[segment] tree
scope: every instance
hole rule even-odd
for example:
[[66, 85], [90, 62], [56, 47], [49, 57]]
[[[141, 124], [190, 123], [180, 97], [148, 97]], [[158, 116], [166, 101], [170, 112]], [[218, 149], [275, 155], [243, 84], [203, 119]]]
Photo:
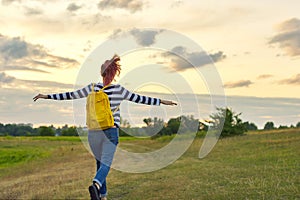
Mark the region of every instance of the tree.
[[156, 136], [154, 137], [161, 135], [162, 135], [163, 131], [162, 130], [164, 127], [165, 122], [161, 119], [156, 117], [152, 118], [154, 119], [148, 118], [143, 119], [143, 121], [147, 126], [148, 127], [143, 127], [148, 136]]
[[130, 124], [128, 120], [124, 119], [121, 117], [120, 119], [120, 123], [119, 136], [131, 136], [127, 133], [130, 133]]
[[38, 135], [43, 136], [54, 136], [55, 134], [55, 133], [52, 128], [45, 126], [40, 126], [38, 129]]
[[274, 124], [273, 122], [266, 122], [266, 124], [264, 126], [264, 130], [270, 130], [275, 129]]
[[280, 129], [287, 129], [289, 127], [285, 125], [281, 125], [277, 128]]
[[167, 126], [172, 134], [173, 134], [177, 133], [180, 125], [180, 117], [176, 117], [178, 118], [173, 118], [169, 119], [168, 123], [167, 121]]
[[[217, 109], [217, 113], [215, 113], [210, 116], [213, 120], [214, 121], [214, 125], [213, 128], [218, 129], [222, 129], [221, 136], [224, 137], [231, 136], [240, 135], [244, 134], [247, 130], [245, 125], [239, 117], [241, 114], [242, 113], [237, 114], [232, 111], [231, 109], [226, 107], [227, 108], [215, 108]], [[222, 123], [224, 123], [222, 128]]]
[[58, 127], [55, 132], [56, 132], [55, 135], [56, 136], [61, 136], [62, 132], [62, 129], [59, 127]]
[[247, 130], [257, 130], [258, 128], [254, 123], [244, 122], [244, 124]]
[[148, 126], [153, 126], [153, 123], [151, 118], [146, 118], [142, 120], [144, 121], [143, 122]]
[[78, 136], [78, 134], [75, 126], [71, 126], [73, 127], [64, 128], [61, 132], [61, 135], [64, 136]]
[[7, 136], [8, 135], [5, 129], [5, 128], [4, 124], [0, 123], [0, 136]]
[[299, 121], [296, 125], [297, 128], [300, 128], [300, 123]]
[[4, 131], [4, 124], [0, 123], [0, 133], [3, 133]]
[[7, 124], [4, 126], [4, 130], [5, 129], [7, 134], [11, 136], [17, 136], [17, 130], [18, 128], [16, 124]]
[[189, 133], [194, 132], [199, 130], [200, 123], [198, 119], [195, 119], [193, 115], [189, 115], [185, 116], [183, 114], [180, 118], [181, 124], [180, 129], [180, 133]]
[[121, 116], [120, 121], [120, 127], [125, 128], [130, 128], [130, 124], [128, 120], [127, 119], [123, 119]]

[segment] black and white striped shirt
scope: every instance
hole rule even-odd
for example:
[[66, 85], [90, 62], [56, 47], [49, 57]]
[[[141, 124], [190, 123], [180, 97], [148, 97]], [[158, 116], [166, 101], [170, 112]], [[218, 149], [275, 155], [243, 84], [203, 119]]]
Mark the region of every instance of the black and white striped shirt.
[[[108, 95], [110, 103], [110, 106], [113, 113], [114, 121], [115, 124], [118, 128], [120, 125], [120, 109], [119, 109], [115, 112], [114, 113], [115, 110], [120, 104], [123, 100], [128, 100], [137, 103], [145, 104], [150, 105], [160, 105], [160, 99], [158, 98], [154, 98], [140, 95], [129, 91], [122, 86], [118, 84], [114, 85], [115, 84], [111, 84], [103, 90]], [[48, 95], [48, 99], [61, 100], [69, 100], [83, 98], [88, 96], [92, 89], [92, 83], [81, 89], [72, 92], [68, 92]], [[94, 91], [98, 91], [103, 88], [103, 83], [98, 83], [94, 85]]]

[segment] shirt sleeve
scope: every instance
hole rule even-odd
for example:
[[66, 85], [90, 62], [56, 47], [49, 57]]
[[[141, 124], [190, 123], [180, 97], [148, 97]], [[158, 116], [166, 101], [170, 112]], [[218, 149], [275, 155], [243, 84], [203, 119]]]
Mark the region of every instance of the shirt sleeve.
[[82, 88], [75, 91], [62, 93], [52, 94], [47, 95], [48, 97], [48, 99], [61, 100], [70, 100], [82, 98], [87, 97], [89, 93], [90, 93], [92, 88], [92, 84], [90, 84]]
[[155, 98], [146, 96], [138, 95], [140, 94], [133, 93], [129, 91], [123, 87], [122, 88], [122, 92], [123, 90], [122, 94], [123, 98], [129, 101], [131, 101], [137, 103], [149, 105], [155, 105], [159, 106], [160, 104], [160, 100], [159, 98]]

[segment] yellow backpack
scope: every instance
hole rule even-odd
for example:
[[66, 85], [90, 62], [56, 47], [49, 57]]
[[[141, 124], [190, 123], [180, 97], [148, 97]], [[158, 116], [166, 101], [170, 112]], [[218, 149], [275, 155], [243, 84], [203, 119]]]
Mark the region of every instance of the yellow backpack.
[[[87, 96], [86, 109], [86, 123], [89, 130], [104, 130], [110, 128], [114, 126], [114, 121], [113, 114], [110, 107], [110, 104], [108, 96], [103, 90], [110, 85], [105, 85], [102, 89], [97, 92], [94, 91], [94, 82], [92, 85], [92, 89], [91, 93]], [[119, 108], [117, 107], [114, 112]]]

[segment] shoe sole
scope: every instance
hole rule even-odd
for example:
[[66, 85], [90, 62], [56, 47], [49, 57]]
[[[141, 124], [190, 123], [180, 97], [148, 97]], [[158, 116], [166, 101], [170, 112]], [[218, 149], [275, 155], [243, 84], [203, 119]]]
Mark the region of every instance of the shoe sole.
[[99, 198], [98, 193], [96, 186], [95, 185], [91, 185], [90, 187], [89, 185], [89, 191], [91, 199], [92, 200], [100, 200], [100, 196]]

